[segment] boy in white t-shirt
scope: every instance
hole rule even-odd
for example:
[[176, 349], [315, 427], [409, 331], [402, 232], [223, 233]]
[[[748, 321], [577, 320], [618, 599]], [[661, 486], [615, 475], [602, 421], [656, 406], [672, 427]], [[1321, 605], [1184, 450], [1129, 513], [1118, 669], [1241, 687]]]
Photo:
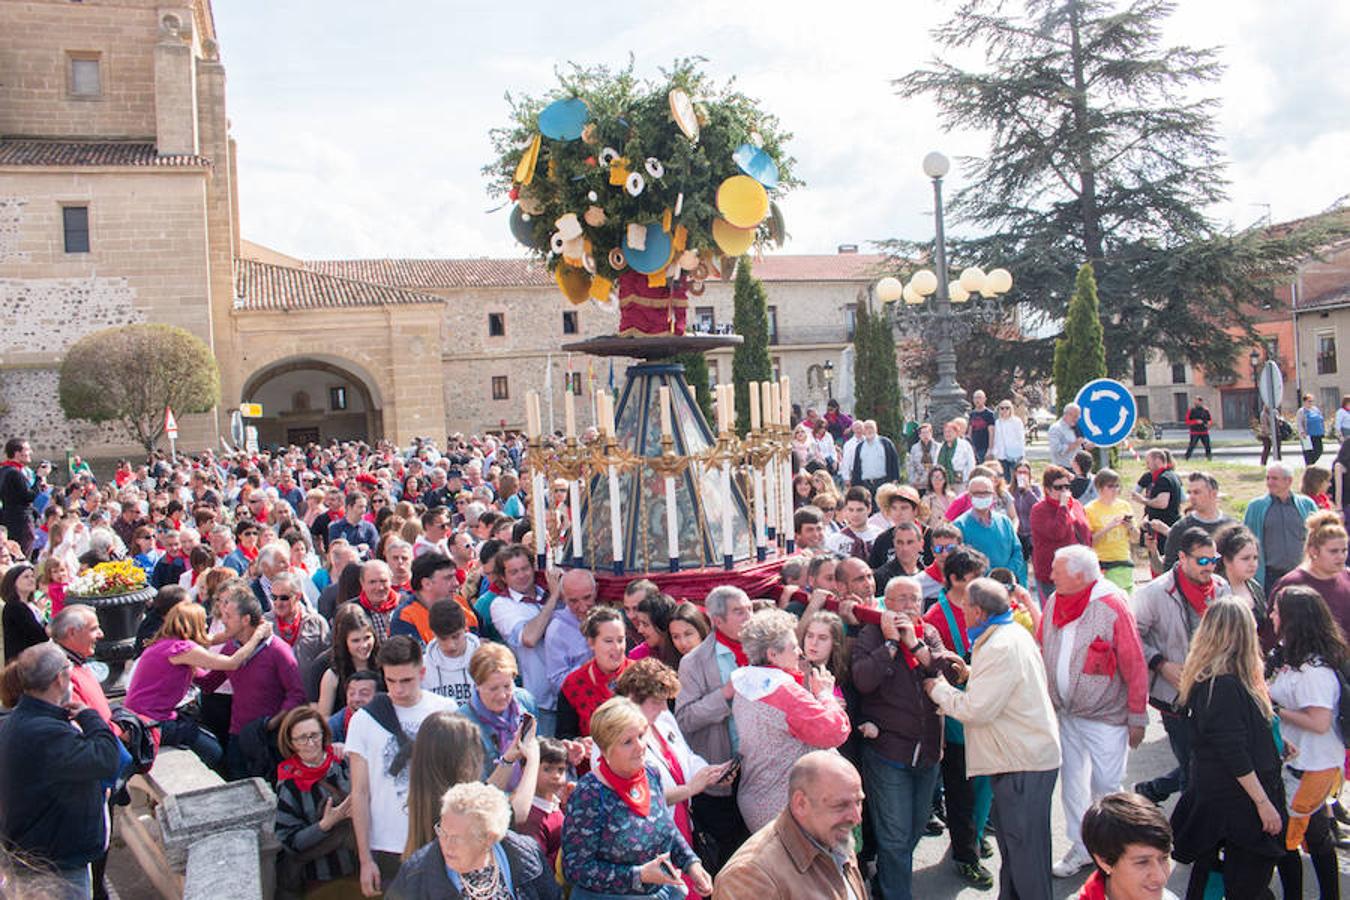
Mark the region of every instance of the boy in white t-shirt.
[[362, 890], [372, 897], [395, 878], [407, 838], [408, 821], [407, 804], [412, 744], [424, 718], [438, 711], [455, 712], [456, 701], [421, 690], [424, 673], [421, 643], [405, 635], [393, 635], [381, 647], [377, 660], [383, 672], [388, 694], [379, 694], [351, 718], [345, 749], [351, 772], [351, 814], [356, 840]]
[[464, 609], [455, 600], [442, 600], [433, 604], [428, 612], [428, 624], [435, 637], [427, 646], [422, 686], [424, 690], [452, 699], [461, 705], [469, 701], [474, 685], [468, 669], [470, 659], [480, 645], [480, 638], [468, 631]]

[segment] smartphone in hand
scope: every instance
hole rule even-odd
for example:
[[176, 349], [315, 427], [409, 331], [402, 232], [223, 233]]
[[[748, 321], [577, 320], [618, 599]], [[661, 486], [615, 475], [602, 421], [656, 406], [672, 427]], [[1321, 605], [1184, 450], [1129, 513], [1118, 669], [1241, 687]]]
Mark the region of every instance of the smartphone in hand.
[[519, 730], [519, 734], [523, 736], [529, 733], [531, 728], [533, 728], [535, 723], [535, 717], [527, 711], [522, 711]]

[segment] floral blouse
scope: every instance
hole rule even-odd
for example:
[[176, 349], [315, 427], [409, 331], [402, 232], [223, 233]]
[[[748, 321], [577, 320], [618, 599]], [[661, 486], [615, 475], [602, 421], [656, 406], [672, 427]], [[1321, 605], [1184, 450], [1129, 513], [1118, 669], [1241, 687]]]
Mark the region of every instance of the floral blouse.
[[634, 896], [652, 895], [660, 891], [660, 885], [640, 883], [638, 869], [663, 852], [669, 852], [674, 866], [681, 871], [698, 860], [677, 829], [665, 800], [661, 778], [654, 767], [646, 765], [651, 800], [649, 814], [645, 819], [639, 819], [616, 792], [599, 780], [595, 773], [588, 773], [578, 783], [567, 805], [562, 837], [563, 870], [568, 881], [593, 892]]

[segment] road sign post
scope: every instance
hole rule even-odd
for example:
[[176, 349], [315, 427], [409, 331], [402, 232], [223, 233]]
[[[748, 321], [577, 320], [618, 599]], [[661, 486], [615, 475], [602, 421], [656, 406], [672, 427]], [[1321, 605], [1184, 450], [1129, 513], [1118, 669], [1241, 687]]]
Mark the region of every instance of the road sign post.
[[176, 465], [176, 441], [178, 437], [178, 428], [175, 417], [171, 408], [166, 406], [164, 417], [164, 430], [170, 443], [171, 451], [171, 460], [172, 464]]
[[1260, 373], [1258, 391], [1262, 403], [1266, 406], [1267, 412], [1262, 415], [1269, 415], [1270, 439], [1273, 445], [1276, 460], [1282, 460], [1281, 442], [1279, 436], [1279, 418], [1278, 409], [1283, 400], [1284, 382], [1281, 370], [1275, 360], [1268, 360]]
[[1128, 438], [1133, 431], [1137, 418], [1137, 408], [1134, 398], [1123, 384], [1115, 380], [1102, 378], [1093, 380], [1081, 388], [1075, 400], [1081, 411], [1079, 424], [1081, 433], [1094, 445], [1105, 448], [1113, 447]]

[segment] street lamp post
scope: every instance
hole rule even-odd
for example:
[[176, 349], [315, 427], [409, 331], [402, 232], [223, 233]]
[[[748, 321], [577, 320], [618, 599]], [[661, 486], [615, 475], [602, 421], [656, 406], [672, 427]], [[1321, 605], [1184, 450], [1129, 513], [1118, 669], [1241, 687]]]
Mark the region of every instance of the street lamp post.
[[935, 272], [921, 269], [913, 274], [907, 286], [891, 275], [876, 284], [876, 293], [881, 303], [905, 302], [895, 305], [894, 319], [903, 331], [918, 330], [935, 349], [937, 381], [929, 393], [931, 422], [940, 425], [966, 413], [969, 407], [964, 390], [957, 381], [955, 341], [969, 337], [974, 325], [994, 323], [1001, 314], [996, 298], [1011, 288], [1011, 275], [1004, 269], [995, 269], [987, 273], [977, 267], [965, 268], [956, 284], [949, 283], [945, 244], [945, 228], [942, 195], [942, 180], [950, 168], [950, 161], [940, 152], [931, 152], [923, 159], [923, 169], [933, 182], [935, 221]]
[[832, 384], [834, 373], [834, 365], [832, 360], [827, 360], [823, 366], [824, 379], [827, 390], [827, 400], [833, 399], [832, 388]]

